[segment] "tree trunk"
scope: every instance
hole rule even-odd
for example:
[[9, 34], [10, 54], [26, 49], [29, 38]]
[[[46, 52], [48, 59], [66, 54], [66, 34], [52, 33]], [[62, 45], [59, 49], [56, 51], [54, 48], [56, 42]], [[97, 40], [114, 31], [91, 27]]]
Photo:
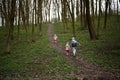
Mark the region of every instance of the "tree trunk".
[[119, 22], [119, 17], [120, 19], [119, 12], [119, 4], [120, 0], [119, 1], [117, 0], [117, 22]]
[[66, 3], [67, 1], [67, 6], [72, 20], [72, 24], [73, 32], [73, 36], [76, 37], [75, 28], [75, 24], [74, 26], [75, 22], [74, 11], [74, 4], [72, 0], [71, 1], [71, 8], [73, 9], [70, 9], [70, 6], [67, 0]]
[[39, 26], [39, 34], [41, 37], [42, 33], [42, 4], [43, 0], [38, 0], [38, 15], [40, 19]]
[[104, 25], [104, 29], [106, 29], [107, 19], [107, 14], [108, 4], [109, 0], [106, 0], [106, 2], [105, 7], [106, 5], [105, 10], [105, 16]]
[[96, 40], [97, 38], [95, 31], [93, 27], [93, 26], [91, 19], [90, 12], [89, 8], [90, 10], [89, 5], [89, 0], [85, 0], [86, 6], [86, 18], [88, 26], [90, 37], [91, 40]]
[[15, 12], [16, 6], [16, 0], [12, 0], [11, 3], [11, 10], [10, 17], [10, 21], [11, 33], [11, 40], [13, 40], [14, 36], [13, 38], [14, 25]]
[[95, 24], [94, 23], [94, 0], [91, 0], [91, 9], [92, 15], [91, 13], [92, 17], [92, 21], [94, 27]]
[[95, 14], [97, 17], [97, 1], [99, 0], [96, 0], [96, 9]]
[[85, 8], [86, 3], [84, 3], [83, 16], [84, 14], [84, 25], [82, 29], [85, 29], [87, 26], [86, 15], [86, 10], [85, 12], [86, 6]]
[[80, 0], [81, 7], [80, 11], [81, 9], [81, 27], [83, 27], [83, 12], [82, 7], [83, 9], [83, 3], [82, 5], [83, 1], [84, 0]]
[[101, 9], [100, 10], [101, 6], [101, 0], [99, 0], [99, 10], [98, 21], [97, 34], [98, 37], [99, 35], [100, 23], [100, 21]]
[[7, 25], [8, 29], [7, 39], [6, 52], [6, 53], [10, 53], [10, 49], [11, 39], [11, 29], [9, 25]]
[[79, 19], [79, 0], [77, 0], [76, 3], [76, 12], [77, 22]]
[[66, 6], [66, 0], [61, 0], [62, 8], [62, 18], [64, 29], [64, 33], [68, 32], [67, 31], [67, 23], [66, 18], [67, 14], [66, 16], [66, 9], [67, 11]]
[[[20, 14], [21, 16], [20, 11], [20, 3], [19, 5], [19, 9], [18, 12], [19, 10], [18, 14], [18, 18], [19, 16], [18, 21], [18, 43], [20, 40], [20, 23], [21, 19], [19, 18], [21, 17]], [[19, 0], [19, 4], [20, 2], [20, 0]]]
[[[15, 12], [16, 0], [14, 0], [8, 1], [4, 0], [2, 1], [3, 5], [3, 9], [2, 12], [5, 18], [5, 22], [8, 22], [6, 23], [7, 33], [7, 40], [6, 49], [6, 53], [10, 53], [10, 49], [11, 37], [12, 30], [14, 25], [13, 24], [14, 22]], [[5, 4], [10, 3], [7, 5]]]
[[[35, 9], [36, 11], [36, 6], [33, 8], [32, 19], [32, 42], [35, 42], [34, 35], [34, 22], [36, 15], [34, 18], [34, 16], [36, 13]], [[34, 0], [33, 6], [36, 5], [36, 1], [37, 0]]]

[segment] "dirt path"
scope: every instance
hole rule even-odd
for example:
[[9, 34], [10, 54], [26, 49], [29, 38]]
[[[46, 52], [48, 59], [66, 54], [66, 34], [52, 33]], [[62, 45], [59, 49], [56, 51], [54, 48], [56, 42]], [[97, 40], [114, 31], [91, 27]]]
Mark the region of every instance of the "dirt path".
[[[89, 79], [96, 80], [120, 80], [120, 76], [118, 71], [118, 73], [116, 72], [109, 72], [100, 68], [101, 67], [92, 64], [85, 60], [81, 57], [66, 56], [67, 58], [68, 59], [72, 61], [78, 66], [80, 67], [80, 71], [75, 72], [75, 74], [78, 80], [80, 79], [81, 80], [81, 78], [87, 78], [89, 80]], [[59, 43], [55, 44], [53, 42], [53, 34], [54, 34], [52, 30], [53, 26], [54, 25], [50, 24], [48, 30], [49, 41], [51, 42], [52, 47], [59, 51], [61, 54], [62, 52], [64, 56], [64, 50], [60, 44]]]

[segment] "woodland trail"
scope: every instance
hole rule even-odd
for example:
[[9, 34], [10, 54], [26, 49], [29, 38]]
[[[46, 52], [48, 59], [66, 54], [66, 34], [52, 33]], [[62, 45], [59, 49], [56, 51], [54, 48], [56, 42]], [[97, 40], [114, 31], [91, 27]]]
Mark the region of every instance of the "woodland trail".
[[[64, 56], [69, 60], [70, 60], [76, 65], [79, 67], [80, 67], [80, 71], [78, 71], [74, 73], [77, 79], [78, 80], [80, 80], [84, 78], [87, 78], [87, 80], [90, 80], [88, 79], [93, 80], [120, 80], [120, 72], [111, 72], [107, 71], [96, 65], [94, 65], [91, 63], [87, 61], [81, 57], [79, 56], [74, 57], [70, 55], [68, 56]], [[53, 27], [54, 27], [51, 23], [48, 28], [48, 34], [49, 40], [53, 48], [56, 49], [56, 50], [64, 55], [65, 55], [65, 51], [63, 47], [62, 49], [62, 47], [59, 43], [59, 42], [55, 44], [54, 45], [53, 38], [53, 33], [54, 35], [53, 31]]]

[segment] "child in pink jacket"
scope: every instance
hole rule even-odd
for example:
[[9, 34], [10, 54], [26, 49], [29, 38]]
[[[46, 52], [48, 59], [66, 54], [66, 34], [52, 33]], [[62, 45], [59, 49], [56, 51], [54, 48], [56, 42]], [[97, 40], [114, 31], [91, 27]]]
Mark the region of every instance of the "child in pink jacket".
[[70, 46], [68, 41], [65, 46], [66, 50], [65, 48], [66, 52], [65, 51], [66, 55], [69, 55], [69, 52]]

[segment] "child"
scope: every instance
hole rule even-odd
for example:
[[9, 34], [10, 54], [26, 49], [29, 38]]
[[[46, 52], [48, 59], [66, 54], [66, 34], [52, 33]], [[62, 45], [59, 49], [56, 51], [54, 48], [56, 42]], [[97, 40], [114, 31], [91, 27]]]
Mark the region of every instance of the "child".
[[73, 56], [77, 55], [76, 54], [76, 47], [78, 43], [80, 46], [80, 43], [76, 41], [74, 37], [72, 39], [72, 46]]
[[57, 43], [57, 38], [58, 38], [56, 34], [54, 34], [53, 40], [54, 38], [54, 43]]
[[69, 42], [67, 42], [65, 46], [66, 48], [66, 53], [65, 51], [66, 55], [69, 55], [69, 48], [70, 50]]

